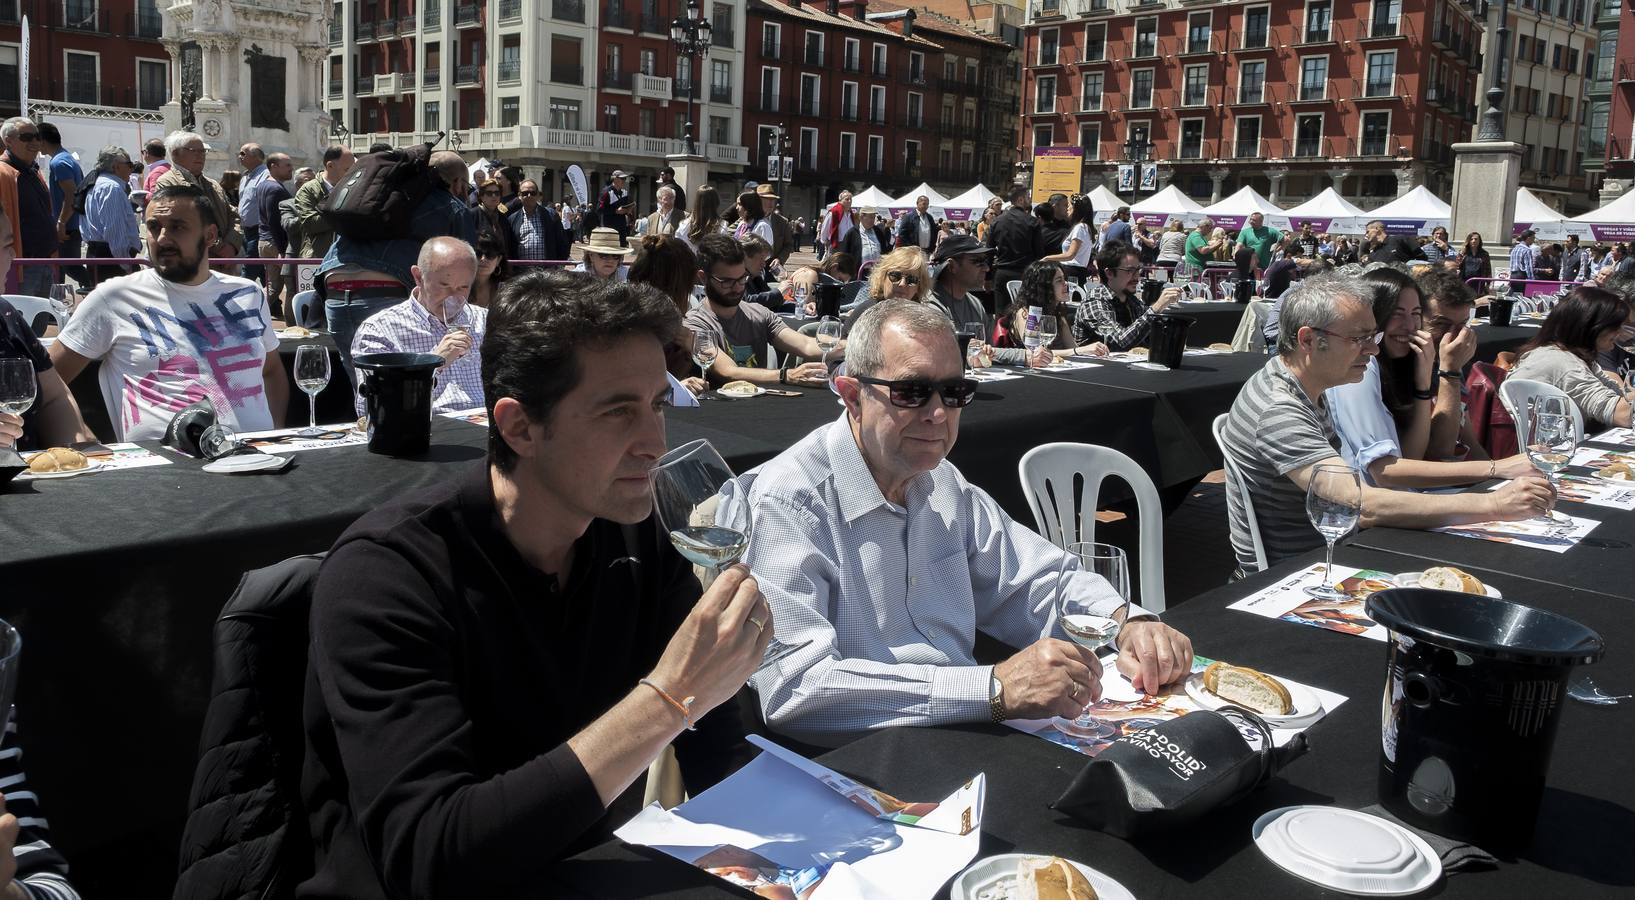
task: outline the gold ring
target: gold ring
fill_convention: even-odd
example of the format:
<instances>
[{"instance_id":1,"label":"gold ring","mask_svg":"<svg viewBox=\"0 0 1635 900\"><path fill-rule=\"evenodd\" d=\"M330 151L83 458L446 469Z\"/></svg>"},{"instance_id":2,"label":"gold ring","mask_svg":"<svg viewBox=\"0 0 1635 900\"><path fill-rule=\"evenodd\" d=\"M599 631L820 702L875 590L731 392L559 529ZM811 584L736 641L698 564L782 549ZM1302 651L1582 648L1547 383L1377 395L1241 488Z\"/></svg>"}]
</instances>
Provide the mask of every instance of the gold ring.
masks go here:
<instances>
[{"instance_id":1,"label":"gold ring","mask_svg":"<svg viewBox=\"0 0 1635 900\"><path fill-rule=\"evenodd\" d=\"M1076 681L1071 682L1070 699L1076 699L1077 693L1079 686Z\"/></svg>"},{"instance_id":2,"label":"gold ring","mask_svg":"<svg viewBox=\"0 0 1635 900\"><path fill-rule=\"evenodd\" d=\"M748 619L749 622L757 627L758 633L764 629L764 619L759 619L751 615Z\"/></svg>"}]
</instances>

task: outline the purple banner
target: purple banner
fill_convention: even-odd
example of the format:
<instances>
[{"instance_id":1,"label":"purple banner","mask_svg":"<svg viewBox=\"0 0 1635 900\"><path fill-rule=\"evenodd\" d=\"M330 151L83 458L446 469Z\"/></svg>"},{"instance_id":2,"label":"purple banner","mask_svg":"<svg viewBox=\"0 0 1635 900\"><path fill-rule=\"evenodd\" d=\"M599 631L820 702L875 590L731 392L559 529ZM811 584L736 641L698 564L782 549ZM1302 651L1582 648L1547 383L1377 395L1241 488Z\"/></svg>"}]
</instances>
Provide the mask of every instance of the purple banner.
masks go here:
<instances>
[{"instance_id":1,"label":"purple banner","mask_svg":"<svg viewBox=\"0 0 1635 900\"><path fill-rule=\"evenodd\" d=\"M1427 220L1388 219L1383 221L1386 233L1390 235L1413 235L1417 236L1426 224Z\"/></svg>"},{"instance_id":2,"label":"purple banner","mask_svg":"<svg viewBox=\"0 0 1635 900\"><path fill-rule=\"evenodd\" d=\"M1609 223L1607 224L1591 224L1590 228L1596 240L1628 241L1635 240L1635 223Z\"/></svg>"}]
</instances>

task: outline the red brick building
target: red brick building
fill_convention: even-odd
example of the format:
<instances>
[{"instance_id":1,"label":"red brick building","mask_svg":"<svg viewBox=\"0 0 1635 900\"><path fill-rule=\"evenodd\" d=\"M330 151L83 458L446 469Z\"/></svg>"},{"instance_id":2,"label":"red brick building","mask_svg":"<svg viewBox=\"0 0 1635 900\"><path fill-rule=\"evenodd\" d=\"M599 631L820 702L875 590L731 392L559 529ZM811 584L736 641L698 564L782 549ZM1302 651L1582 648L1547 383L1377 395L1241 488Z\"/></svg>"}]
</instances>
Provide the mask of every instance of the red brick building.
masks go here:
<instances>
[{"instance_id":1,"label":"red brick building","mask_svg":"<svg viewBox=\"0 0 1635 900\"><path fill-rule=\"evenodd\" d=\"M1452 143L1466 140L1476 119L1481 26L1465 7L1443 0L1275 0L1235 4L1136 0L1033 0L1025 28L1024 147L1077 144L1086 149L1086 185L1115 182L1113 174L1137 144L1151 142L1145 159L1158 161L1159 187L1171 182L1202 203L1225 196L1246 184L1288 206L1332 186L1361 207L1380 205L1421 182L1446 197L1451 191Z\"/></svg>"},{"instance_id":2,"label":"red brick building","mask_svg":"<svg viewBox=\"0 0 1635 900\"><path fill-rule=\"evenodd\" d=\"M160 41L163 25L155 0L0 0L0 115L11 116L19 114L18 70L21 63L21 18L26 15L30 22L29 100L43 100L84 105L158 110L169 98L169 56Z\"/></svg>"},{"instance_id":3,"label":"red brick building","mask_svg":"<svg viewBox=\"0 0 1635 900\"><path fill-rule=\"evenodd\" d=\"M876 184L888 192L905 191L923 181L962 192L977 181L1004 181L1010 161L1008 142L998 130L985 141L975 139L986 111L1014 108L1016 82L1003 63L1013 50L1004 44L947 20L927 25L928 14L893 4L873 7L864 0L748 0L743 139L751 152L751 168L763 172L773 137L784 128L796 169L785 203L790 215L808 215L840 191Z\"/></svg>"},{"instance_id":4,"label":"red brick building","mask_svg":"<svg viewBox=\"0 0 1635 900\"><path fill-rule=\"evenodd\" d=\"M1605 136L1605 188L1599 199L1605 203L1635 187L1635 9L1615 0L1596 4L1601 16L1599 23L1605 30L1609 25L1616 29L1614 41L1608 41L1606 30L1599 46L1610 51L1598 60L1601 71L1596 80L1610 88L1609 124Z\"/></svg>"}]
</instances>

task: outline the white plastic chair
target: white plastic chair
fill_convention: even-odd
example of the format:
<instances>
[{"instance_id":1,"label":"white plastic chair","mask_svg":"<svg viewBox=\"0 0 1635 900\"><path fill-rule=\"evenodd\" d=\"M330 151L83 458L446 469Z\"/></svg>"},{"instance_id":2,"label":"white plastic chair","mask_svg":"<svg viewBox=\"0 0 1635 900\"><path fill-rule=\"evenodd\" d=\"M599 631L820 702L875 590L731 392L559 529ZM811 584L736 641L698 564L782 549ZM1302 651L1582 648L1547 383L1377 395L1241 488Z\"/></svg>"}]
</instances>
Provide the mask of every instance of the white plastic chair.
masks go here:
<instances>
[{"instance_id":1,"label":"white plastic chair","mask_svg":"<svg viewBox=\"0 0 1635 900\"><path fill-rule=\"evenodd\" d=\"M34 296L5 294L4 298L19 312L38 336L43 336L45 328L35 327L36 322L41 314L46 315L60 330L66 325L68 316L56 307L50 299Z\"/></svg>"},{"instance_id":2,"label":"white plastic chair","mask_svg":"<svg viewBox=\"0 0 1635 900\"><path fill-rule=\"evenodd\" d=\"M1076 309L1080 305L1087 300L1087 293L1085 289L1082 285L1068 282L1069 299L1068 303Z\"/></svg>"},{"instance_id":3,"label":"white plastic chair","mask_svg":"<svg viewBox=\"0 0 1635 900\"><path fill-rule=\"evenodd\" d=\"M1563 391L1547 383L1526 379L1508 377L1500 384L1500 397L1515 424L1517 440L1520 445L1526 446L1530 426L1530 399L1541 397L1561 397L1571 412L1577 442L1583 442L1585 427L1581 410Z\"/></svg>"},{"instance_id":4,"label":"white plastic chair","mask_svg":"<svg viewBox=\"0 0 1635 900\"><path fill-rule=\"evenodd\" d=\"M1018 474L1039 532L1059 547L1095 540L1095 512L1102 482L1109 475L1117 475L1130 485L1137 500L1140 534L1140 605L1152 612L1164 612L1163 515L1159 495L1149 475L1133 459L1111 448L1077 443L1058 442L1041 445L1027 452L1018 463ZM1082 486L1075 495L1074 480L1081 479Z\"/></svg>"},{"instance_id":5,"label":"white plastic chair","mask_svg":"<svg viewBox=\"0 0 1635 900\"><path fill-rule=\"evenodd\" d=\"M1014 302L1019 294L1022 283L1020 280L1011 280L1006 283L1005 287L1008 293L1010 301Z\"/></svg>"},{"instance_id":6,"label":"white plastic chair","mask_svg":"<svg viewBox=\"0 0 1635 900\"><path fill-rule=\"evenodd\" d=\"M1222 414L1215 418L1211 427L1214 438L1222 453L1225 468L1228 474L1226 490L1231 492L1233 480L1239 485L1239 493L1249 530L1257 571L1263 571L1269 567L1251 496L1248 490L1243 489L1247 482L1237 461L1233 458L1224 438L1228 415Z\"/></svg>"}]
</instances>

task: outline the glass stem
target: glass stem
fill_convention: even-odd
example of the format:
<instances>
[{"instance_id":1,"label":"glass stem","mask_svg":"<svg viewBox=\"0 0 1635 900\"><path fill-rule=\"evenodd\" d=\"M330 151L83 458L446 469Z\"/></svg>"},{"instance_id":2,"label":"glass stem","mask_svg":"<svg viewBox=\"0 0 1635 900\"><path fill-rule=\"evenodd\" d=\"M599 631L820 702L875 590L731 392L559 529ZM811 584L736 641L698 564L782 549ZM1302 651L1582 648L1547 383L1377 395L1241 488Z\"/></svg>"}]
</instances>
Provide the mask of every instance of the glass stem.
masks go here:
<instances>
[{"instance_id":1,"label":"glass stem","mask_svg":"<svg viewBox=\"0 0 1635 900\"><path fill-rule=\"evenodd\" d=\"M309 391L309 428L316 430L315 409L315 394Z\"/></svg>"},{"instance_id":2,"label":"glass stem","mask_svg":"<svg viewBox=\"0 0 1635 900\"><path fill-rule=\"evenodd\" d=\"M1326 555L1323 588L1330 588L1332 584L1332 560L1334 549L1335 539L1331 538L1326 538Z\"/></svg>"}]
</instances>

